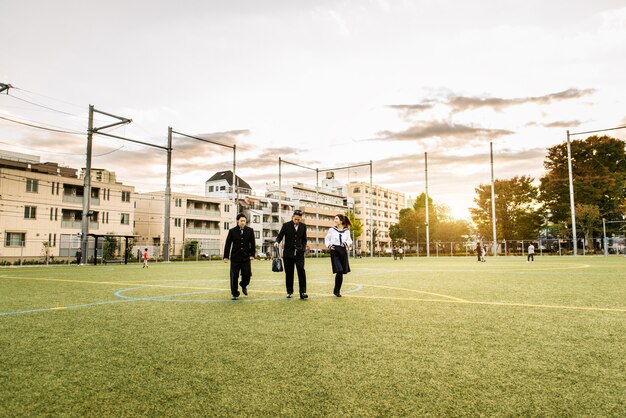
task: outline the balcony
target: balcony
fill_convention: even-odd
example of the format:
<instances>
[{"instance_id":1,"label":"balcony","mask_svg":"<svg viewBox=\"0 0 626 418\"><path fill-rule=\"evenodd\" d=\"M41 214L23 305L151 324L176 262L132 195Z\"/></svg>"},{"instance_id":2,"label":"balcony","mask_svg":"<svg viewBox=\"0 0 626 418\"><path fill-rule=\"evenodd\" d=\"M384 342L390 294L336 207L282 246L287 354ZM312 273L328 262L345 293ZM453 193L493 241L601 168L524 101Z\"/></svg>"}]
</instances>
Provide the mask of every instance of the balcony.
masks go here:
<instances>
[{"instance_id":1,"label":"balcony","mask_svg":"<svg viewBox=\"0 0 626 418\"><path fill-rule=\"evenodd\" d=\"M219 235L221 231L221 230L217 229L201 228L186 228L186 233L188 234L201 235Z\"/></svg>"},{"instance_id":2,"label":"balcony","mask_svg":"<svg viewBox=\"0 0 626 418\"><path fill-rule=\"evenodd\" d=\"M70 229L81 229L82 227L82 222L80 221L68 221L62 220L61 223L61 228ZM90 222L89 225L89 230L98 230L99 228L99 223L97 222Z\"/></svg>"},{"instance_id":3,"label":"balcony","mask_svg":"<svg viewBox=\"0 0 626 418\"><path fill-rule=\"evenodd\" d=\"M73 203L82 204L83 202L83 196L65 195L63 195L63 202L69 203ZM91 198L90 200L90 204L96 205L100 205L100 199L98 198Z\"/></svg>"},{"instance_id":4,"label":"balcony","mask_svg":"<svg viewBox=\"0 0 626 418\"><path fill-rule=\"evenodd\" d=\"M186 213L188 215L198 215L208 217L220 217L222 213L218 210L211 210L195 209L187 208Z\"/></svg>"}]
</instances>

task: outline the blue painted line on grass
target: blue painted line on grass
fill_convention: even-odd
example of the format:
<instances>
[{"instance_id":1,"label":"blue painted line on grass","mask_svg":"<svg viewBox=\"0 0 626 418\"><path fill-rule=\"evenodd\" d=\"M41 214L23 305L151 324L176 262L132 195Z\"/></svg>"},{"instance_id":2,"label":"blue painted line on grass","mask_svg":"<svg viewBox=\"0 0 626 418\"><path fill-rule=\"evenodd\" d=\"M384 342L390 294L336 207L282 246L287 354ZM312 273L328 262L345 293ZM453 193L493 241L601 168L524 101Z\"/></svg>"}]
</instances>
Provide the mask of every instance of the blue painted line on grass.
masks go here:
<instances>
[{"instance_id":1,"label":"blue painted line on grass","mask_svg":"<svg viewBox=\"0 0 626 418\"><path fill-rule=\"evenodd\" d=\"M22 311L6 312L0 312L0 316L16 315L23 314L43 312L54 311L60 311L70 309L75 309L85 307L104 305L114 304L127 302L131 302L133 300L117 300L115 301L98 302L90 303L86 304L74 305L63 307L46 308L27 310Z\"/></svg>"},{"instance_id":2,"label":"blue painted line on grass","mask_svg":"<svg viewBox=\"0 0 626 418\"><path fill-rule=\"evenodd\" d=\"M222 290L212 290L180 294L175 294L163 295L152 297L144 297L146 298L128 296L123 294L123 293L135 290L150 288L150 286L140 286L142 287L137 287L120 290L114 294L116 296L127 300L144 301L192 303L225 303L248 302L275 301L290 301L299 298L295 297L288 300L286 297L264 298L252 298L242 297L238 300L226 299L193 299L189 300L185 299L169 299L171 298L183 296L211 293L222 292ZM356 288L342 292L345 294L355 293L363 289L363 285L358 284ZM329 297L332 295L324 296L319 295L317 296L313 296L313 295L308 298L316 298Z\"/></svg>"},{"instance_id":3,"label":"blue painted line on grass","mask_svg":"<svg viewBox=\"0 0 626 418\"><path fill-rule=\"evenodd\" d=\"M170 298L211 293L224 292L220 290L213 289L199 292L194 292L164 295L149 297L135 297L124 295L123 293L135 290L154 288L151 286L142 286L119 290L113 294L121 300L98 302L60 307L33 309L20 311L4 312L0 312L0 316L5 316L44 312L57 311L87 307L130 302L145 301L192 303L227 303L250 302L275 301L280 301L287 302L298 299L298 297L288 299L284 297L266 298L241 298L237 300L227 299L170 299ZM363 285L359 284L354 288L343 292L345 294L354 293L363 290ZM310 295L311 299L327 297L331 297L331 295Z\"/></svg>"}]
</instances>

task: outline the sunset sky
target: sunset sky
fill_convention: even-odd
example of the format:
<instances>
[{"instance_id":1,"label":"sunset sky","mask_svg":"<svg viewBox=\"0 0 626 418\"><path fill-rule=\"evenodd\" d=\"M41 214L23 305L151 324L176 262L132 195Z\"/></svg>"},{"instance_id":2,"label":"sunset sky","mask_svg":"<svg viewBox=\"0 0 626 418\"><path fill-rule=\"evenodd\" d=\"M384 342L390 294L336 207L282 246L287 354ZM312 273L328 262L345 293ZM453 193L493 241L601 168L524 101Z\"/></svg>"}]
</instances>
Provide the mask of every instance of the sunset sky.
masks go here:
<instances>
[{"instance_id":1,"label":"sunset sky","mask_svg":"<svg viewBox=\"0 0 626 418\"><path fill-rule=\"evenodd\" d=\"M523 1L296 0L160 1L0 0L0 81L16 87L0 97L0 149L38 155L43 159L77 168L85 166L86 135L52 132L13 123L7 119L74 132L85 133L89 103L102 111L130 118L134 122L111 133L165 146L168 128L237 146L237 173L262 194L267 182L278 181L278 158L319 169L374 161L374 183L412 195L424 192L424 151L429 153L429 193L436 203L448 205L455 217L467 217L478 184L490 182L489 143L493 141L496 178L509 178L515 175L541 176L546 148L564 142L567 129L576 132L626 125L626 2L617 0ZM118 180L135 186L139 192L165 189L165 152L96 136L93 166L117 172ZM232 169L232 153L226 148L175 137L172 186L175 191L203 194L205 180L217 171ZM315 183L315 174L285 165L283 179ZM369 169L336 172L338 179L369 181ZM611 136L626 139L626 130L612 132ZM110 123L99 115L96 127Z\"/></svg>"}]
</instances>

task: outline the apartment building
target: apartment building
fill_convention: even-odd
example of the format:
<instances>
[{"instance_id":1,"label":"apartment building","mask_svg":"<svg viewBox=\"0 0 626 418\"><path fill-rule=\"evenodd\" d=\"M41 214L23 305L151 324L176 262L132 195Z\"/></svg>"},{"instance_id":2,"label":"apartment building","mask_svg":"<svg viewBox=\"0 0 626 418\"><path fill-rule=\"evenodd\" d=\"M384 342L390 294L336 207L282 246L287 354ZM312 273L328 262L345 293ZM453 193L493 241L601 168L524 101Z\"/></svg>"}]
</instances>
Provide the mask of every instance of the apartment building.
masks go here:
<instances>
[{"instance_id":1,"label":"apartment building","mask_svg":"<svg viewBox=\"0 0 626 418\"><path fill-rule=\"evenodd\" d=\"M372 187L372 220L375 231L375 252L379 251L384 252L392 248L392 241L389 235L389 228L394 224L399 223L399 218L400 210L405 208L405 195L403 193L374 185ZM364 231L363 235L357 239L356 248L365 253L369 253L370 247L370 239L369 235L370 225L370 184L365 182L350 182L348 189L349 196L353 198L354 204L353 203L355 217L360 220Z\"/></svg>"},{"instance_id":2,"label":"apartment building","mask_svg":"<svg viewBox=\"0 0 626 418\"><path fill-rule=\"evenodd\" d=\"M308 185L298 182L290 182L282 185L281 197L283 201L290 202L295 209L300 209L303 213L303 221L307 226L308 247L310 251L321 250L325 249L324 239L328 230L334 226L334 217L338 214L343 214L347 212L348 200L344 193L343 186L335 182L333 173L329 171L321 186L317 188L313 185ZM273 183L268 186L267 196L279 197L278 185ZM286 219L290 219L291 213L282 214Z\"/></svg>"},{"instance_id":3,"label":"apartment building","mask_svg":"<svg viewBox=\"0 0 626 418\"><path fill-rule=\"evenodd\" d=\"M73 257L80 244L78 234L81 230L84 191L83 180L78 177L76 169L62 167L55 163L41 163L39 157L30 155L1 151L0 156L0 230L3 238L0 247L0 259L11 261L19 259L39 259L47 257ZM131 197L134 187L115 182L92 181L90 211L89 233L128 235L133 234L134 206Z\"/></svg>"},{"instance_id":4,"label":"apartment building","mask_svg":"<svg viewBox=\"0 0 626 418\"><path fill-rule=\"evenodd\" d=\"M254 230L256 242L259 252L267 255L271 255L272 247L283 223L280 218L281 212L279 209L279 200L271 197L263 197L251 195L239 199L239 211L245 214L248 220L248 226ZM282 208L282 215L283 219L290 217L294 210L294 206L293 202L283 201L280 204Z\"/></svg>"},{"instance_id":5,"label":"apartment building","mask_svg":"<svg viewBox=\"0 0 626 418\"><path fill-rule=\"evenodd\" d=\"M243 213L247 218L247 225L254 230L258 253L262 253L266 255L271 255L272 246L283 222L280 218L279 200L270 196L256 196L251 187L246 181L236 176L237 187L233 189L233 172L228 170L215 173L205 183L205 196L210 197L218 197L232 201L234 189L237 194L237 213ZM294 209L293 203L284 200L281 204L283 220L291 214Z\"/></svg>"},{"instance_id":6,"label":"apartment building","mask_svg":"<svg viewBox=\"0 0 626 418\"><path fill-rule=\"evenodd\" d=\"M218 255L222 253L228 231L234 224L233 202L226 198L207 197L173 192L171 196L170 209L170 256L181 256L185 242L198 241L200 253L210 256ZM135 214L135 230L141 245L149 246L155 255L162 255L160 250L164 242L165 191L148 193L137 193L134 197L136 203Z\"/></svg>"}]
</instances>

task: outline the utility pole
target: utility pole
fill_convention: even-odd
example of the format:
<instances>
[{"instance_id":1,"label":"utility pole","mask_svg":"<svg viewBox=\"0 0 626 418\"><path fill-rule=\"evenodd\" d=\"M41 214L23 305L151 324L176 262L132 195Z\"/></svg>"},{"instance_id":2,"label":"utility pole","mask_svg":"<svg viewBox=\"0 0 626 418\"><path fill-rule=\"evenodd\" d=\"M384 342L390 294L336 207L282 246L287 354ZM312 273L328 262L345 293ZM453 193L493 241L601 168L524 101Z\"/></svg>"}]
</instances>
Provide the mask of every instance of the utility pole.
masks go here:
<instances>
[{"instance_id":1,"label":"utility pole","mask_svg":"<svg viewBox=\"0 0 626 418\"><path fill-rule=\"evenodd\" d=\"M493 150L493 144L494 143L490 142L490 149L491 171L491 200L492 222L493 246L492 253L493 251L493 256L497 256L497 244L496 223L495 200L495 184L494 173Z\"/></svg>"},{"instance_id":2,"label":"utility pole","mask_svg":"<svg viewBox=\"0 0 626 418\"><path fill-rule=\"evenodd\" d=\"M168 126L167 165L164 210L164 243L163 252L164 262L170 262L170 226L171 204L171 167L172 145L172 128ZM183 238L183 249L185 243ZM183 227L183 233L184 231L184 225Z\"/></svg>"},{"instance_id":3,"label":"utility pole","mask_svg":"<svg viewBox=\"0 0 626 418\"><path fill-rule=\"evenodd\" d=\"M89 230L89 216L90 208L91 186L91 170L92 154L93 132L93 124L94 106L89 104L89 115L87 137L86 160L86 167L84 175L83 204L81 227L80 246L82 254L81 264L85 264L85 261L88 260L87 245L87 241Z\"/></svg>"}]
</instances>

